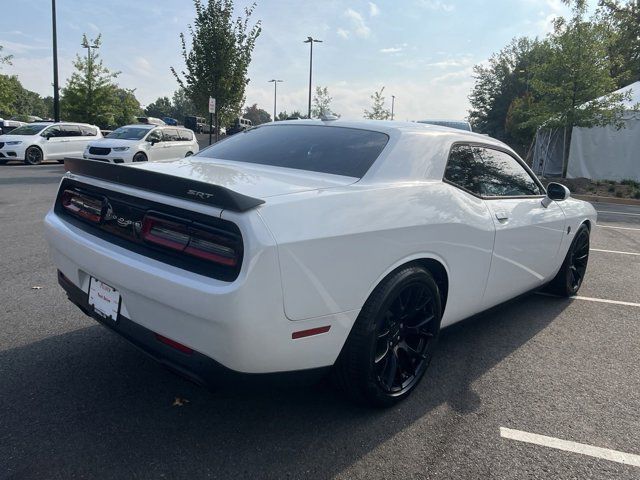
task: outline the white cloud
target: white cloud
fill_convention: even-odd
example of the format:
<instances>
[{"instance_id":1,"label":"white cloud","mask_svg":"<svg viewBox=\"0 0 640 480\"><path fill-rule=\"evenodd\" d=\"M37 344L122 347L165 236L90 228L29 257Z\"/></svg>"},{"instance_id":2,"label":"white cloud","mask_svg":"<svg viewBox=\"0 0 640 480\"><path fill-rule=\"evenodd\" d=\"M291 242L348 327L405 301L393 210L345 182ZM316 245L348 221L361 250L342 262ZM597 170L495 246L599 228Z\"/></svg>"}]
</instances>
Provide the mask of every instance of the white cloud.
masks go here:
<instances>
[{"instance_id":1,"label":"white cloud","mask_svg":"<svg viewBox=\"0 0 640 480\"><path fill-rule=\"evenodd\" d=\"M387 47L389 48L384 48L380 49L380 52L383 53L397 53L402 51L403 50L402 47Z\"/></svg>"},{"instance_id":2,"label":"white cloud","mask_svg":"<svg viewBox=\"0 0 640 480\"><path fill-rule=\"evenodd\" d=\"M369 2L369 15L372 17L378 16L380 14L380 10L378 6L374 3L373 2Z\"/></svg>"},{"instance_id":3,"label":"white cloud","mask_svg":"<svg viewBox=\"0 0 640 480\"><path fill-rule=\"evenodd\" d=\"M130 68L137 74L143 76L153 76L153 69L151 63L144 57L136 57L133 63Z\"/></svg>"},{"instance_id":4,"label":"white cloud","mask_svg":"<svg viewBox=\"0 0 640 480\"><path fill-rule=\"evenodd\" d=\"M337 35L345 39L348 39L350 35L350 33L349 31L342 28L338 28L336 32Z\"/></svg>"},{"instance_id":5,"label":"white cloud","mask_svg":"<svg viewBox=\"0 0 640 480\"><path fill-rule=\"evenodd\" d=\"M371 32L369 27L366 24L362 15L358 12L350 8L345 11L344 16L348 18L352 24L353 32L358 36L364 38L368 38Z\"/></svg>"},{"instance_id":6,"label":"white cloud","mask_svg":"<svg viewBox=\"0 0 640 480\"><path fill-rule=\"evenodd\" d=\"M445 2L441 0L419 0L418 4L422 6L422 7L437 11L451 12L455 9L455 5L450 3Z\"/></svg>"},{"instance_id":7,"label":"white cloud","mask_svg":"<svg viewBox=\"0 0 640 480\"><path fill-rule=\"evenodd\" d=\"M96 33L100 33L100 28L95 24L91 22L88 22L87 24L90 29L94 32Z\"/></svg>"}]
</instances>

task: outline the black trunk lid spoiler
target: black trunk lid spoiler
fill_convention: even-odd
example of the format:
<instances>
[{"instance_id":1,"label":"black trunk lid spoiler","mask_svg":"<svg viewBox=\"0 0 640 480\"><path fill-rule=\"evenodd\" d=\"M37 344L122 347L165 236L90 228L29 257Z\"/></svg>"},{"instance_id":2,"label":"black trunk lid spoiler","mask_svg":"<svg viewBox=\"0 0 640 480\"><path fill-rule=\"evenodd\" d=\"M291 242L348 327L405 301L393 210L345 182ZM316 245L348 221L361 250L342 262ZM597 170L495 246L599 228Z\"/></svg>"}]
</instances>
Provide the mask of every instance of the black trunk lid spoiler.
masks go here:
<instances>
[{"instance_id":1,"label":"black trunk lid spoiler","mask_svg":"<svg viewBox=\"0 0 640 480\"><path fill-rule=\"evenodd\" d=\"M65 171L77 174L167 195L238 212L245 212L266 202L261 199L255 198L238 193L224 187L144 169L134 168L123 165L79 158L64 158Z\"/></svg>"}]
</instances>

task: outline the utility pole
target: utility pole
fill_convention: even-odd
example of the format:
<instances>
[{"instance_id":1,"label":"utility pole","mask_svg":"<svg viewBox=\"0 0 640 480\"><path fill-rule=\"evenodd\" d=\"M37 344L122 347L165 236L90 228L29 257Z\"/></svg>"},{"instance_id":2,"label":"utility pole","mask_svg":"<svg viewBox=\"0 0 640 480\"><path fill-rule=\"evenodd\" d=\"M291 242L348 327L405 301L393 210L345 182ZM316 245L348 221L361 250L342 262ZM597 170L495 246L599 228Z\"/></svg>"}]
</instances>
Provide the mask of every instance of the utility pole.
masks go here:
<instances>
[{"instance_id":1,"label":"utility pole","mask_svg":"<svg viewBox=\"0 0 640 480\"><path fill-rule=\"evenodd\" d=\"M322 43L322 40L314 39L310 35L303 43L310 43L310 61L309 82L309 86L308 109L308 118L311 119L311 112L312 90L312 76L313 54L313 43Z\"/></svg>"},{"instance_id":2,"label":"utility pole","mask_svg":"<svg viewBox=\"0 0 640 480\"><path fill-rule=\"evenodd\" d=\"M52 25L53 47L53 81L54 93L53 97L54 117L55 122L60 122L60 107L59 94L58 71L57 44L56 10L56 4L55 0L52 0Z\"/></svg>"},{"instance_id":3,"label":"utility pole","mask_svg":"<svg viewBox=\"0 0 640 480\"><path fill-rule=\"evenodd\" d=\"M394 118L394 113L395 97L396 99L395 95L392 95L392 99L391 114L391 119L393 122Z\"/></svg>"},{"instance_id":4,"label":"utility pole","mask_svg":"<svg viewBox=\"0 0 640 480\"><path fill-rule=\"evenodd\" d=\"M92 82L92 73L93 61L91 49L98 49L99 45L95 39L94 44L90 45L85 36L81 45L82 47L87 49L87 72L88 70L87 83L88 88L87 97L87 109L92 109L92 90L93 86L91 82ZM93 116L93 112L88 112L90 115L88 119L91 123L95 123L95 119Z\"/></svg>"},{"instance_id":5,"label":"utility pole","mask_svg":"<svg viewBox=\"0 0 640 480\"><path fill-rule=\"evenodd\" d=\"M277 83L280 83L284 81L282 80L273 79L268 81L268 83L274 82L274 103L273 118L273 122L277 121L276 120L276 116L277 108L276 110L277 100Z\"/></svg>"}]
</instances>

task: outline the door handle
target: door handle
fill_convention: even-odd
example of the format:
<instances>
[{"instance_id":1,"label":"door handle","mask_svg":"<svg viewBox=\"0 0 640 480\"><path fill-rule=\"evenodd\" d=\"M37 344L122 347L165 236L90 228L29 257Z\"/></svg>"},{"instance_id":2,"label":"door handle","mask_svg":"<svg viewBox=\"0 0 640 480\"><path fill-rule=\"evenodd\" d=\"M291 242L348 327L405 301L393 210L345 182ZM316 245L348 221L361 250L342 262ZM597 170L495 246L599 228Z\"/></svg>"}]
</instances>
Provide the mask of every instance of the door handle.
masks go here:
<instances>
[{"instance_id":1,"label":"door handle","mask_svg":"<svg viewBox=\"0 0 640 480\"><path fill-rule=\"evenodd\" d=\"M495 217L500 221L508 220L509 216L508 215L505 211L500 210L495 212Z\"/></svg>"}]
</instances>

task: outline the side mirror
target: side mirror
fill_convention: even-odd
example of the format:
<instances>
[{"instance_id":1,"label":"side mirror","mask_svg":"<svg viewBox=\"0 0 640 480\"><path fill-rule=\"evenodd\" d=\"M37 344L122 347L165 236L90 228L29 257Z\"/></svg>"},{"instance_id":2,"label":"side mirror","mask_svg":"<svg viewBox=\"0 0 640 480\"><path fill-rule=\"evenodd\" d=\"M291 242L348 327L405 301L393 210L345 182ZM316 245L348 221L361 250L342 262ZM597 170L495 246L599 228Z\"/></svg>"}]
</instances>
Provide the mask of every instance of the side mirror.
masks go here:
<instances>
[{"instance_id":1,"label":"side mirror","mask_svg":"<svg viewBox=\"0 0 640 480\"><path fill-rule=\"evenodd\" d=\"M547 197L552 200L559 201L567 200L570 196L570 190L565 186L558 183L552 182L547 185Z\"/></svg>"}]
</instances>

